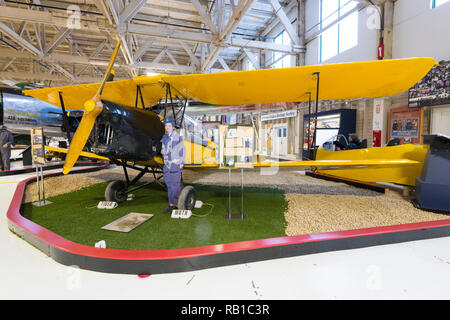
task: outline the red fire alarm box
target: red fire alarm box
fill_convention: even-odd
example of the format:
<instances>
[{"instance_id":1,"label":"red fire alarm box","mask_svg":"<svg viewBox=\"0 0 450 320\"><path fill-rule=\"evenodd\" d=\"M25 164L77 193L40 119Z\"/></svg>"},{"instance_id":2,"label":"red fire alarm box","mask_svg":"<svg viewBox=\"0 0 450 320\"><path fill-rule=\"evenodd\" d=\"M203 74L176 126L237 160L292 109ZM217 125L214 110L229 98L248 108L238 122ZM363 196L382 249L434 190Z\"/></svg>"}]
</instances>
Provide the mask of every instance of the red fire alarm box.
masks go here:
<instances>
[{"instance_id":1,"label":"red fire alarm box","mask_svg":"<svg viewBox=\"0 0 450 320\"><path fill-rule=\"evenodd\" d=\"M373 131L373 147L381 147L381 133L383 132L379 131Z\"/></svg>"},{"instance_id":2,"label":"red fire alarm box","mask_svg":"<svg viewBox=\"0 0 450 320\"><path fill-rule=\"evenodd\" d=\"M383 45L379 45L378 50L378 59L384 59L384 53L385 49L384 51L385 48L384 43Z\"/></svg>"}]
</instances>

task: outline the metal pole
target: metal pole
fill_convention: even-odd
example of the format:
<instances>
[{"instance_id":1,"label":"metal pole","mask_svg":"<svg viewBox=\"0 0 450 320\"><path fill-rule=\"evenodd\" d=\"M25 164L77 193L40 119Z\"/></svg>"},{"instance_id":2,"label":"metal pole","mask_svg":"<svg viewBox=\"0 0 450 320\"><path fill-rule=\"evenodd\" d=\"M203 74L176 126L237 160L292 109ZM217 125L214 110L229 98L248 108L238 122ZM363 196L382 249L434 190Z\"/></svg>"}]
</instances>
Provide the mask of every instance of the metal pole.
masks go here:
<instances>
[{"instance_id":1,"label":"metal pole","mask_svg":"<svg viewBox=\"0 0 450 320\"><path fill-rule=\"evenodd\" d=\"M311 146L310 148L311 140L311 135L310 131L311 127L311 92L309 92L309 101L308 106L309 104L308 111L309 109L308 124L308 139L307 156L307 160L311 160L310 159Z\"/></svg>"},{"instance_id":2,"label":"metal pole","mask_svg":"<svg viewBox=\"0 0 450 320\"><path fill-rule=\"evenodd\" d=\"M37 185L38 195L39 203L40 206L41 202L41 196L40 187L40 183L39 178L40 180L39 170L39 166L37 166L36 169Z\"/></svg>"},{"instance_id":3,"label":"metal pole","mask_svg":"<svg viewBox=\"0 0 450 320\"><path fill-rule=\"evenodd\" d=\"M167 114L167 110L168 96L169 84L166 84L166 91L165 104L164 115L164 119L166 118Z\"/></svg>"},{"instance_id":4,"label":"metal pole","mask_svg":"<svg viewBox=\"0 0 450 320\"><path fill-rule=\"evenodd\" d=\"M241 219L244 220L244 170L245 169L241 168Z\"/></svg>"},{"instance_id":5,"label":"metal pole","mask_svg":"<svg viewBox=\"0 0 450 320\"><path fill-rule=\"evenodd\" d=\"M45 186L43 174L43 166L39 167L41 168L41 178L42 188L43 200L43 204L44 206L46 202L45 193Z\"/></svg>"},{"instance_id":6,"label":"metal pole","mask_svg":"<svg viewBox=\"0 0 450 320\"><path fill-rule=\"evenodd\" d=\"M229 189L229 206L228 215L230 219L231 217L231 169L229 169L228 181Z\"/></svg>"},{"instance_id":7,"label":"metal pole","mask_svg":"<svg viewBox=\"0 0 450 320\"><path fill-rule=\"evenodd\" d=\"M315 121L315 125L313 145L314 156L313 160L316 160L316 155L317 151L316 149L317 131L317 127L319 103L319 92L320 76L320 72L317 72L313 74L317 76L317 83L316 90L317 88L316 95L316 104Z\"/></svg>"}]
</instances>

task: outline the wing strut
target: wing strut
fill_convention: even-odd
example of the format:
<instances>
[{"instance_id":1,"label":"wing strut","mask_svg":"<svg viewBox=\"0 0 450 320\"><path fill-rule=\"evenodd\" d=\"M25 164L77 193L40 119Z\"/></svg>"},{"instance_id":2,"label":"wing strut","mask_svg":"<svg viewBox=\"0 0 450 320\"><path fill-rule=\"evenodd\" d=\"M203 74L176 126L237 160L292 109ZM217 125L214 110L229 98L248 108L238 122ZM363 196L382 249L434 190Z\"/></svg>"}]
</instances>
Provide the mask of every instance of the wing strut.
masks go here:
<instances>
[{"instance_id":1,"label":"wing strut","mask_svg":"<svg viewBox=\"0 0 450 320\"><path fill-rule=\"evenodd\" d=\"M59 97L62 110L63 114L63 126L66 131L67 137L69 144L70 144L72 139L70 133L69 125L69 121L67 115L67 113L65 107L64 101L62 96L62 92L60 90L59 95Z\"/></svg>"},{"instance_id":2,"label":"wing strut","mask_svg":"<svg viewBox=\"0 0 450 320\"><path fill-rule=\"evenodd\" d=\"M139 99L141 103L143 109L146 109L144 100L141 88L141 85L137 85L136 92L135 108L138 108L139 103Z\"/></svg>"},{"instance_id":3,"label":"wing strut","mask_svg":"<svg viewBox=\"0 0 450 320\"><path fill-rule=\"evenodd\" d=\"M308 104L308 142L307 151L307 155L306 159L309 160L310 160L311 144L311 115L311 111L312 103L311 92L306 93L309 95Z\"/></svg>"},{"instance_id":4,"label":"wing strut","mask_svg":"<svg viewBox=\"0 0 450 320\"><path fill-rule=\"evenodd\" d=\"M184 120L185 110L188 104L188 99L183 97L181 100L179 96L173 96L172 91L170 84L166 84L166 92L164 108L164 114L163 112L164 119L167 117L172 117L175 123L175 127L179 129L182 127ZM177 100L174 102L174 98ZM167 109L170 108L170 110Z\"/></svg>"},{"instance_id":5,"label":"wing strut","mask_svg":"<svg viewBox=\"0 0 450 320\"><path fill-rule=\"evenodd\" d=\"M320 72L315 72L317 73L312 74L317 76L316 93L316 101L315 120L315 125L313 143L313 147L314 155L313 160L316 160L317 152L316 141L317 143L317 125L318 119L319 99L319 92L320 76Z\"/></svg>"}]
</instances>

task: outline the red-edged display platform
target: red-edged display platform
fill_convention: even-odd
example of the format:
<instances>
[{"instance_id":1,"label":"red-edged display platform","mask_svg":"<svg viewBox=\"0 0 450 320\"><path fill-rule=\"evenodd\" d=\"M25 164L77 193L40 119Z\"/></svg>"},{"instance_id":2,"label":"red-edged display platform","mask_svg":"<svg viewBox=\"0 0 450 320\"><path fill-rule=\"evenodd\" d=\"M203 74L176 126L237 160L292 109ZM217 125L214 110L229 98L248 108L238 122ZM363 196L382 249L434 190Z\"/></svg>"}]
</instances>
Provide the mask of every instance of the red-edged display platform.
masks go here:
<instances>
[{"instance_id":1,"label":"red-edged display platform","mask_svg":"<svg viewBox=\"0 0 450 320\"><path fill-rule=\"evenodd\" d=\"M92 247L71 242L23 217L20 212L26 185L36 179L31 178L20 183L17 188L7 214L9 229L59 263L70 266L75 265L82 269L109 273L130 274L155 274L181 272L231 265L275 259L318 253L367 247L450 236L450 219L431 222L418 223L317 234L312 234L215 245L193 248L166 250L154 250L148 251L105 249ZM97 167L74 171L74 174L102 168ZM61 173L45 175L48 177L60 175Z\"/></svg>"},{"instance_id":2,"label":"red-edged display platform","mask_svg":"<svg viewBox=\"0 0 450 320\"><path fill-rule=\"evenodd\" d=\"M25 173L29 173L36 172L36 166L32 165L33 166L25 166L21 168L9 170L10 171L0 171L0 176L12 176L21 174ZM43 170L45 171L59 169L59 168L63 168L64 164L65 163L62 162L58 163L53 163L43 166ZM87 165L89 166L96 165L96 163L90 162L77 162L76 166L83 166Z\"/></svg>"}]
</instances>

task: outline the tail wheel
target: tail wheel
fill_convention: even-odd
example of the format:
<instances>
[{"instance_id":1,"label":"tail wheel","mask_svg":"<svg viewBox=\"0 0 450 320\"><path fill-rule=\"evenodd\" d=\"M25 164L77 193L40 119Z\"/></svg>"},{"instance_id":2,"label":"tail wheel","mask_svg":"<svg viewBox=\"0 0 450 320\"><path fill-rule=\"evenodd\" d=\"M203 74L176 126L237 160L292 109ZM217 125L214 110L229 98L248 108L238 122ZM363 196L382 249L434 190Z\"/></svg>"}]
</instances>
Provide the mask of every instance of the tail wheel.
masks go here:
<instances>
[{"instance_id":1,"label":"tail wheel","mask_svg":"<svg viewBox=\"0 0 450 320\"><path fill-rule=\"evenodd\" d=\"M181 191L178 202L178 208L181 210L190 210L194 209L196 201L196 192L193 186L187 186Z\"/></svg>"},{"instance_id":2,"label":"tail wheel","mask_svg":"<svg viewBox=\"0 0 450 320\"><path fill-rule=\"evenodd\" d=\"M111 201L119 203L126 202L127 198L128 197L126 193L127 189L126 184L122 181L112 181L107 187L105 191L105 200L107 201Z\"/></svg>"}]
</instances>

